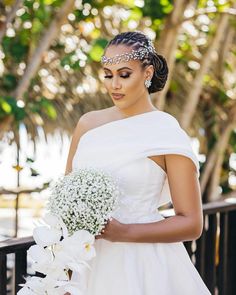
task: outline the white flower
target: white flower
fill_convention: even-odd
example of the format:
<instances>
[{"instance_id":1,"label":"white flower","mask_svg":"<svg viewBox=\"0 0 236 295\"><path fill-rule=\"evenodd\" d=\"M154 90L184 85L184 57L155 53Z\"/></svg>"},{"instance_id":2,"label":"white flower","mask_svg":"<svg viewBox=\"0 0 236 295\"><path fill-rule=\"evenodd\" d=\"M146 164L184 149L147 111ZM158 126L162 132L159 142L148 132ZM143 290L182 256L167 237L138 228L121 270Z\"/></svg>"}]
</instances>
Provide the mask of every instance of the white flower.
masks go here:
<instances>
[{"instance_id":1,"label":"white flower","mask_svg":"<svg viewBox=\"0 0 236 295\"><path fill-rule=\"evenodd\" d=\"M46 226L38 226L40 227L36 227L33 232L33 237L35 241L39 246L43 247L52 245L58 243L60 240L62 235L62 231L58 229L52 228L50 228Z\"/></svg>"},{"instance_id":2,"label":"white flower","mask_svg":"<svg viewBox=\"0 0 236 295\"><path fill-rule=\"evenodd\" d=\"M68 236L68 231L65 224L61 218L55 215L48 212L48 213L45 214L43 218L44 222L50 226L52 228L60 230L61 228L64 237Z\"/></svg>"},{"instance_id":3,"label":"white flower","mask_svg":"<svg viewBox=\"0 0 236 295\"><path fill-rule=\"evenodd\" d=\"M33 236L37 245L31 247L28 252L34 261L33 265L33 269L47 276L44 278L36 278L27 279L25 285L21 290L19 295L64 295L67 291L73 295L82 295L86 291L82 291L83 283L77 282L73 282L69 279L68 270L78 273L83 277L86 268L90 268L88 261L96 256L94 245L95 238L94 236L98 234L114 211L118 201L119 191L115 181L107 174L92 168L75 170L64 176L54 184L48 206L49 212L44 217L44 222L34 229Z\"/></svg>"},{"instance_id":4,"label":"white flower","mask_svg":"<svg viewBox=\"0 0 236 295\"><path fill-rule=\"evenodd\" d=\"M38 245L32 245L27 252L30 255L34 262L33 267L34 270L42 273L47 274L50 268L51 264L53 260L52 252L48 249L44 249L44 248Z\"/></svg>"},{"instance_id":5,"label":"white flower","mask_svg":"<svg viewBox=\"0 0 236 295\"><path fill-rule=\"evenodd\" d=\"M63 284L63 286L67 284L69 280L63 281L58 281L50 277L46 276L45 278L33 277L31 277L27 278L23 288L16 294L19 295L64 295L63 290L61 287Z\"/></svg>"},{"instance_id":6,"label":"white flower","mask_svg":"<svg viewBox=\"0 0 236 295\"><path fill-rule=\"evenodd\" d=\"M46 213L43 218L43 219L46 223L47 224L51 227L54 228L58 228L58 225L60 230L60 219L55 215L50 213Z\"/></svg>"},{"instance_id":7,"label":"white flower","mask_svg":"<svg viewBox=\"0 0 236 295\"><path fill-rule=\"evenodd\" d=\"M70 269L73 271L82 272L85 267L90 267L85 261L92 259L95 255L95 249L93 245L95 239L93 235L88 232L84 230L81 230L76 232L71 236L64 239L59 243L54 246L53 250L55 258L53 263L61 265L61 268Z\"/></svg>"},{"instance_id":8,"label":"white flower","mask_svg":"<svg viewBox=\"0 0 236 295\"><path fill-rule=\"evenodd\" d=\"M71 281L69 282L62 283L60 290L64 292L62 293L65 294L65 292L68 292L72 295L84 295L84 293L85 293L83 289L81 289L80 283Z\"/></svg>"},{"instance_id":9,"label":"white flower","mask_svg":"<svg viewBox=\"0 0 236 295\"><path fill-rule=\"evenodd\" d=\"M26 286L22 288L17 292L17 295L39 295L39 293L36 293L27 287Z\"/></svg>"},{"instance_id":10,"label":"white flower","mask_svg":"<svg viewBox=\"0 0 236 295\"><path fill-rule=\"evenodd\" d=\"M27 252L36 263L43 264L47 262L49 263L51 262L53 257L52 258L52 253L49 249L45 249L42 247L38 245L34 245L30 247Z\"/></svg>"},{"instance_id":11,"label":"white flower","mask_svg":"<svg viewBox=\"0 0 236 295\"><path fill-rule=\"evenodd\" d=\"M81 274L85 271L86 267L87 268L91 269L90 268L89 264L84 261L80 260L82 261L70 262L68 262L67 265L69 269L78 273Z\"/></svg>"},{"instance_id":12,"label":"white flower","mask_svg":"<svg viewBox=\"0 0 236 295\"><path fill-rule=\"evenodd\" d=\"M26 278L26 283L25 283L23 288L20 289L17 293L17 295L41 295L45 293L45 287L43 281L43 279L38 277L30 277Z\"/></svg>"},{"instance_id":13,"label":"white flower","mask_svg":"<svg viewBox=\"0 0 236 295\"><path fill-rule=\"evenodd\" d=\"M113 178L109 175L101 171L91 168L85 168L76 170L66 175L57 181L51 188L51 193L48 204L48 208L51 213L61 218L65 224L70 235L74 233L75 231L83 229L88 230L92 235L97 235L116 206L119 194L119 190Z\"/></svg>"},{"instance_id":14,"label":"white flower","mask_svg":"<svg viewBox=\"0 0 236 295\"><path fill-rule=\"evenodd\" d=\"M62 240L61 245L61 246L63 250L68 252L70 256L74 257L76 259L89 260L95 256L95 249L93 245L95 240L95 237L87 231L85 230L78 230L71 236Z\"/></svg>"}]
</instances>

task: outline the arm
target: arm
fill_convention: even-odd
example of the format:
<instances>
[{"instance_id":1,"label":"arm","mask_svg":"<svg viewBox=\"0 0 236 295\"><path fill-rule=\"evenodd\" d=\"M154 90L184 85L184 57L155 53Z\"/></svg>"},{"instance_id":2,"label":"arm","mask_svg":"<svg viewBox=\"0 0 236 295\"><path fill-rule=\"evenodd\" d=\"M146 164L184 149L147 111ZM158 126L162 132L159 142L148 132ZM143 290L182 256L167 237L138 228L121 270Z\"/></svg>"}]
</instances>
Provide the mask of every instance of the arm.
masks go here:
<instances>
[{"instance_id":1,"label":"arm","mask_svg":"<svg viewBox=\"0 0 236 295\"><path fill-rule=\"evenodd\" d=\"M190 159L184 156L176 155L165 155L167 173L174 210L176 215L157 222L148 223L122 224L114 219L106 225L105 233L97 238L106 238L113 241L134 242L157 243L166 243L191 240L197 239L201 235L203 224L201 197L200 188L195 166Z\"/></svg>"}]
</instances>

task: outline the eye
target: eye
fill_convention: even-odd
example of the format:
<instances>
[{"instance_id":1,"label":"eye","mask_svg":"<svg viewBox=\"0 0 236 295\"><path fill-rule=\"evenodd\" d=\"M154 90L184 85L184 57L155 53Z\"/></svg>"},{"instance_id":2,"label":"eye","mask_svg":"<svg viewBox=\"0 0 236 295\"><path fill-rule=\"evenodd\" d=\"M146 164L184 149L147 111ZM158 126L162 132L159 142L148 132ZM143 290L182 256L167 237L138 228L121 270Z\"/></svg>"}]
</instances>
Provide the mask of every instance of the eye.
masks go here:
<instances>
[{"instance_id":1,"label":"eye","mask_svg":"<svg viewBox=\"0 0 236 295\"><path fill-rule=\"evenodd\" d=\"M124 74L120 76L120 77L125 79L129 77L131 75L129 74ZM111 79L112 77L113 76L107 75L105 75L104 78Z\"/></svg>"},{"instance_id":2,"label":"eye","mask_svg":"<svg viewBox=\"0 0 236 295\"><path fill-rule=\"evenodd\" d=\"M131 75L129 74L125 74L120 76L123 78L127 78Z\"/></svg>"}]
</instances>

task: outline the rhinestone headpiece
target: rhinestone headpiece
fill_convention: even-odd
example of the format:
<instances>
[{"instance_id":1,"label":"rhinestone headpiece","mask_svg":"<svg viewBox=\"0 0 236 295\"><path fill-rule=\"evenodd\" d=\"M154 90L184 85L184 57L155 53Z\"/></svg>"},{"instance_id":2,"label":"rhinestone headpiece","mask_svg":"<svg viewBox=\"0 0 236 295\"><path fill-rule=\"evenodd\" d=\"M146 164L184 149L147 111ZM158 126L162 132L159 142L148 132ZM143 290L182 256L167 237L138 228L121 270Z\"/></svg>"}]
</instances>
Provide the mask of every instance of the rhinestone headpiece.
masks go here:
<instances>
[{"instance_id":1,"label":"rhinestone headpiece","mask_svg":"<svg viewBox=\"0 0 236 295\"><path fill-rule=\"evenodd\" d=\"M134 60L138 59L142 59L148 57L149 53L155 53L156 51L153 45L151 40L148 40L148 46L144 44L142 47L136 50L134 50L134 49L130 52L125 53L116 55L113 57L107 58L107 57L103 55L101 59L101 63L106 65L119 63L123 61L127 61L126 62L132 59Z\"/></svg>"}]
</instances>

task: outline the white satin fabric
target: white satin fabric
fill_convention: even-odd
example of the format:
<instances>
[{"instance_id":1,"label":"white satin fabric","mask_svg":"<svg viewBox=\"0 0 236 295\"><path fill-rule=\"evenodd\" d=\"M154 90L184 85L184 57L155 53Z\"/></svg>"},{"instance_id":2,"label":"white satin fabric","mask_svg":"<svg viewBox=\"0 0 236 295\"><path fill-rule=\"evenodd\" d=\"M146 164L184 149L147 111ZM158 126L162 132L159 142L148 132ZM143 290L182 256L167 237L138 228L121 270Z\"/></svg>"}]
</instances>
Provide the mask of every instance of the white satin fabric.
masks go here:
<instances>
[{"instance_id":1,"label":"white satin fabric","mask_svg":"<svg viewBox=\"0 0 236 295\"><path fill-rule=\"evenodd\" d=\"M171 201L169 185L165 171L148 157L156 155L171 154L178 154L189 158L194 163L199 177L199 164L197 158L192 149L190 139L174 117L164 111L154 111L111 122L87 131L80 139L73 161L73 170L88 167L99 168L111 174L117 181L122 192L119 202L119 208L113 213L113 217L124 223L144 223L158 221L164 219L158 211L159 206ZM89 270L80 278L75 272L72 279L79 280L84 287L84 295L209 295L210 293L192 263L182 242L174 243L139 243L111 242L103 239L95 240L96 256L90 262L91 270Z\"/></svg>"}]
</instances>

